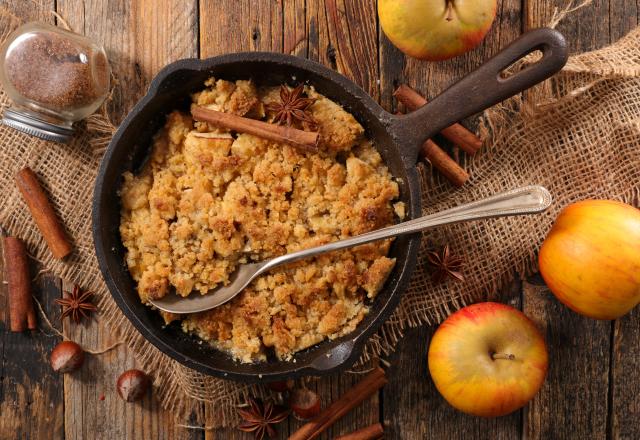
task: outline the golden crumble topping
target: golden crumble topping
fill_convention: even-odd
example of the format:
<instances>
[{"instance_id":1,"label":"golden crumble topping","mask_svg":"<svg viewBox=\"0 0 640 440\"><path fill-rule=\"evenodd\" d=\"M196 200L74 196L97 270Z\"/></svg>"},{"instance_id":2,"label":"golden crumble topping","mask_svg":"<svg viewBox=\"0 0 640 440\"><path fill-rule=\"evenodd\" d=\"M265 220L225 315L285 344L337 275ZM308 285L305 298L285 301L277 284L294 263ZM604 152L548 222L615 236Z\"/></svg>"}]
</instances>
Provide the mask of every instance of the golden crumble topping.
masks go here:
<instances>
[{"instance_id":1,"label":"golden crumble topping","mask_svg":"<svg viewBox=\"0 0 640 440\"><path fill-rule=\"evenodd\" d=\"M225 283L239 264L266 259L384 227L404 216L404 206L398 199L398 186L354 117L337 104L307 86L306 93L317 100L309 109L320 131L320 152L312 153L245 134L235 134L192 119L190 115L175 111L168 116L165 126L155 136L150 159L138 176L126 172L121 190L122 206L120 233L127 252L126 260L143 302L166 295L173 288L180 295L203 294ZM182 318L182 330L196 335L243 362L264 360L270 348L281 360L326 338L335 338L353 331L368 312L367 299L375 298L396 262L386 256L391 242L386 240L286 265L258 278L233 301L210 311L181 317L163 313L166 322ZM273 120L264 105L278 98L278 88L259 89L250 81L229 81L209 79L204 90L193 95L193 104L249 117Z\"/></svg>"}]
</instances>

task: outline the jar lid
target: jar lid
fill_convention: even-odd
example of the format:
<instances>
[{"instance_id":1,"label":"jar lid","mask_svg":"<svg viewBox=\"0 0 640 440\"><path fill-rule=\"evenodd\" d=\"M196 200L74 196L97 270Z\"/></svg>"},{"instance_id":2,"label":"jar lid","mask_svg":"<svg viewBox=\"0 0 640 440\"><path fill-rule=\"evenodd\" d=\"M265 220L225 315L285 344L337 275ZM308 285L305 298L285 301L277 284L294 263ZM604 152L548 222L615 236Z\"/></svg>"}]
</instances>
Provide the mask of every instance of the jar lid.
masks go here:
<instances>
[{"instance_id":1,"label":"jar lid","mask_svg":"<svg viewBox=\"0 0 640 440\"><path fill-rule=\"evenodd\" d=\"M2 123L19 131L50 141L62 143L68 143L71 139L73 135L73 128L69 126L58 125L53 123L42 120L29 113L12 108L6 108L2 117Z\"/></svg>"}]
</instances>

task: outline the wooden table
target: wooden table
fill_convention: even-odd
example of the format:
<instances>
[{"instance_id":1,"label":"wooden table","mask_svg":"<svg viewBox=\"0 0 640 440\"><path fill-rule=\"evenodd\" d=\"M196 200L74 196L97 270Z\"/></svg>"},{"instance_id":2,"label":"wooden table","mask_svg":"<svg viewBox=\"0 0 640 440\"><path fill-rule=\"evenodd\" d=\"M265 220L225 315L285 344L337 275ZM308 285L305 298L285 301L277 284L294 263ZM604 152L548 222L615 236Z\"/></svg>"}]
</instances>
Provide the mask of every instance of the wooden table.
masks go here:
<instances>
[{"instance_id":1,"label":"wooden table","mask_svg":"<svg viewBox=\"0 0 640 440\"><path fill-rule=\"evenodd\" d=\"M393 108L391 93L396 85L406 82L432 97L510 42L523 31L549 23L555 7L566 4L562 1L536 0L500 0L497 20L483 45L466 56L438 64L407 59L389 43L379 29L373 0L0 0L3 5L23 19L55 22L50 11L55 10L76 30L105 43L122 90L114 98L112 109L120 118L142 94L155 73L167 63L184 57L207 57L227 52L250 50L282 51L322 62L354 80L389 109ZM410 330L389 359L390 385L334 426L329 435L342 434L378 421L384 422L389 438L420 439L509 439L522 438L559 439L640 438L640 378L637 374L640 360L640 309L615 322L600 322L580 317L559 304L537 277L486 297L518 306L541 326L549 344L551 363L548 377L538 396L524 409L501 419L479 419L456 412L439 396L428 376L425 355L433 328ZM0 322L0 439L219 439L252 438L231 428L217 431L190 430L177 426L170 413L151 397L138 404L124 404L113 390L118 373L136 364L130 352L122 346L105 354L90 357L80 374L64 377L51 373L47 355L58 340L40 319L42 331L32 334L13 334ZM558 26L568 38L573 52L594 49L616 40L639 23L640 0L599 0L570 16ZM74 328L60 321L60 311L52 302L60 296L61 281L46 275L38 277L36 296L55 325L84 346L98 348L112 344L108 331L94 323ZM329 401L347 389L358 378L348 374L333 377L317 391ZM299 424L293 421L280 429L283 438ZM0 295L0 311L6 309L4 293Z\"/></svg>"}]
</instances>

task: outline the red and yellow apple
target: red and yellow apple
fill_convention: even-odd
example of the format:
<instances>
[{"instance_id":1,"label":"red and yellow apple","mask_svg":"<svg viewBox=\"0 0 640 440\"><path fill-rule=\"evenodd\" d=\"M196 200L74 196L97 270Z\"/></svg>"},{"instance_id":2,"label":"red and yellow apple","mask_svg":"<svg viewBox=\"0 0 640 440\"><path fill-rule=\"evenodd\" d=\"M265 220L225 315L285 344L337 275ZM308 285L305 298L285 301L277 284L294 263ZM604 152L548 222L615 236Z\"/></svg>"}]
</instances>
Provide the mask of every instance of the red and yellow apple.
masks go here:
<instances>
[{"instance_id":1,"label":"red and yellow apple","mask_svg":"<svg viewBox=\"0 0 640 440\"><path fill-rule=\"evenodd\" d=\"M500 303L486 302L465 307L452 315L439 326L431 341L428 353L429 371L437 389L453 407L470 414L485 417L495 417L508 414L520 408L533 398L544 382L548 365L548 355L544 338L530 319L517 309Z\"/></svg>"},{"instance_id":2,"label":"red and yellow apple","mask_svg":"<svg viewBox=\"0 0 640 440\"><path fill-rule=\"evenodd\" d=\"M560 301L578 313L597 319L615 319L627 313L640 302L640 210L620 202L605 200L588 200L575 203L567 207L560 213L542 246L539 255L539 270L548 287Z\"/></svg>"},{"instance_id":3,"label":"red and yellow apple","mask_svg":"<svg viewBox=\"0 0 640 440\"><path fill-rule=\"evenodd\" d=\"M378 14L383 31L395 46L408 55L420 59L435 61L451 58L466 52L477 46L484 38L491 27L496 14L497 0L378 0Z\"/></svg>"}]
</instances>

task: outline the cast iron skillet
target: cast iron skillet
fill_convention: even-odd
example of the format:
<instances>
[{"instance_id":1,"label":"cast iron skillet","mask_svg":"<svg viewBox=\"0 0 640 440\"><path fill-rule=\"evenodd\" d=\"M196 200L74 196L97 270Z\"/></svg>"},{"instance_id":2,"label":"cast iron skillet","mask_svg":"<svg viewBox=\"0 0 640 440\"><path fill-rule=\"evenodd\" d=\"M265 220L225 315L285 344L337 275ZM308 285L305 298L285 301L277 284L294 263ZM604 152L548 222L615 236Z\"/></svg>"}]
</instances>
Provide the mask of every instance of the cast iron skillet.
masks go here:
<instances>
[{"instance_id":1,"label":"cast iron skillet","mask_svg":"<svg viewBox=\"0 0 640 440\"><path fill-rule=\"evenodd\" d=\"M419 110L405 116L395 116L386 112L361 89L341 75L314 62L292 56L273 53L236 53L203 60L189 59L178 61L164 68L154 79L146 96L133 108L115 134L103 159L96 182L93 209L93 231L97 257L105 280L117 304L142 335L163 352L187 366L206 374L243 381L280 380L300 375L319 375L350 366L359 356L366 340L390 315L398 303L416 264L420 234L397 238L389 252L396 258L396 266L385 285L371 306L371 311L354 332L337 340L324 342L295 355L293 361L284 362L273 358L263 363L243 364L181 332L177 324L165 328L157 312L141 304L125 262L125 253L119 233L120 205L118 194L124 171L138 171L148 154L153 135L164 124L167 113L177 108L188 109L190 94L203 88L204 81L212 76L229 80L250 78L261 84L276 84L307 82L315 86L320 93L341 104L361 122L392 173L399 181L402 199L407 205L409 218L421 216L421 205L418 175L415 166L420 146L424 141L452 123L479 112L532 86L551 76L563 67L567 58L566 44L562 34L550 29L540 29L526 33L503 51ZM500 74L509 66L536 49L544 54L538 62L507 78Z\"/></svg>"}]
</instances>

